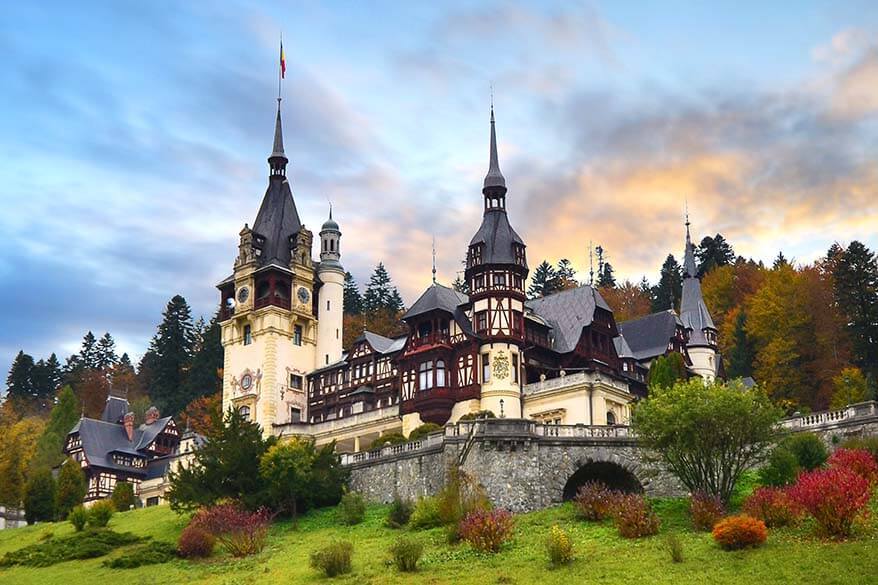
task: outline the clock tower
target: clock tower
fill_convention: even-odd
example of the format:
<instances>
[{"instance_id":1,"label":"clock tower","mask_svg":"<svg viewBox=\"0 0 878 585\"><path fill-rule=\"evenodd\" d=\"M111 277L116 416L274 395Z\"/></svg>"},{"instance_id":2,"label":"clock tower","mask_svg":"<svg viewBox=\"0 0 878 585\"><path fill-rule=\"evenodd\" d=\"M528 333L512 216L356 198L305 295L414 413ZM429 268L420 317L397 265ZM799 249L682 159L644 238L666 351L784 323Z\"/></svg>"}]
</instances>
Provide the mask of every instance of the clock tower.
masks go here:
<instances>
[{"instance_id":1,"label":"clock tower","mask_svg":"<svg viewBox=\"0 0 878 585\"><path fill-rule=\"evenodd\" d=\"M313 368L316 360L317 326L315 295L315 272L311 252L313 235L300 221L286 172L288 160L284 152L279 98L273 148L268 160L270 169L269 183L252 228L246 224L239 234L239 252L234 264L234 273L218 285L221 292L221 323L224 352L223 409L234 408L260 424L266 436L273 432L272 425L306 420L306 376Z\"/></svg>"}]
</instances>

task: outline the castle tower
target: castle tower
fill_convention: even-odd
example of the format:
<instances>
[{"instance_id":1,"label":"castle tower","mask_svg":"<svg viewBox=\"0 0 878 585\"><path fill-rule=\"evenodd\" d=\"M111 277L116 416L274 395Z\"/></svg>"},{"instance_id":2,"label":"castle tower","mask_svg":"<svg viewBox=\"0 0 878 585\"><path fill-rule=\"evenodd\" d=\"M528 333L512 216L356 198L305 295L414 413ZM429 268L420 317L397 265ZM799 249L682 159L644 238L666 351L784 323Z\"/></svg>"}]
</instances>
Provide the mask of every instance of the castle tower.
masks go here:
<instances>
[{"instance_id":1,"label":"castle tower","mask_svg":"<svg viewBox=\"0 0 878 585\"><path fill-rule=\"evenodd\" d=\"M717 347L717 331L703 298L694 257L694 246L691 241L690 234L690 224L687 213L685 225L686 229L686 239L684 257L682 293L680 308L680 319L688 330L689 338L687 344L688 353L692 362L691 370L709 382L715 379L718 370Z\"/></svg>"},{"instance_id":2,"label":"castle tower","mask_svg":"<svg viewBox=\"0 0 878 585\"><path fill-rule=\"evenodd\" d=\"M317 272L318 279L322 284L319 289L318 310L318 327L316 359L315 367L319 368L337 361L342 357L344 270L339 261L341 232L337 223L333 220L331 207L329 217L323 225L319 234L321 242L320 262Z\"/></svg>"},{"instance_id":3,"label":"castle tower","mask_svg":"<svg viewBox=\"0 0 878 585\"><path fill-rule=\"evenodd\" d=\"M506 210L506 183L499 167L493 106L491 106L489 168L483 185L484 208L482 224L469 244L465 277L469 285L473 328L482 341L479 353L478 376L481 386L480 408L508 418L521 417L521 379L522 349L524 345L524 285L528 272L524 243L509 223Z\"/></svg>"},{"instance_id":4,"label":"castle tower","mask_svg":"<svg viewBox=\"0 0 878 585\"><path fill-rule=\"evenodd\" d=\"M240 234L239 253L234 265L234 273L218 285L221 292L221 323L224 354L223 409L234 408L259 423L266 435L272 434L274 424L304 418L306 405L305 376L315 363L317 324L313 305L314 269L311 258L312 234L301 224L286 173L288 160L284 152L279 98L273 146L269 159L269 183L252 228L245 225Z\"/></svg>"}]
</instances>

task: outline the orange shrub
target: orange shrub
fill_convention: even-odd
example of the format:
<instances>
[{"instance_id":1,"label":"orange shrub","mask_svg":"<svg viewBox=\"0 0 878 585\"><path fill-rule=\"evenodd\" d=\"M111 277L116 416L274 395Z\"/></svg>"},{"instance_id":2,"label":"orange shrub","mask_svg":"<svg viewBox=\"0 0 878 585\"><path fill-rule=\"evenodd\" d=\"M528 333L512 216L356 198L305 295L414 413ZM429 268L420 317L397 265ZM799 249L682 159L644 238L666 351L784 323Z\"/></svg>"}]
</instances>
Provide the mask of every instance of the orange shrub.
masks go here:
<instances>
[{"instance_id":1,"label":"orange shrub","mask_svg":"<svg viewBox=\"0 0 878 585\"><path fill-rule=\"evenodd\" d=\"M755 548L762 545L767 537L767 529L764 522L746 515L725 517L714 526L712 533L714 540L725 550L736 550L746 548Z\"/></svg>"}]
</instances>

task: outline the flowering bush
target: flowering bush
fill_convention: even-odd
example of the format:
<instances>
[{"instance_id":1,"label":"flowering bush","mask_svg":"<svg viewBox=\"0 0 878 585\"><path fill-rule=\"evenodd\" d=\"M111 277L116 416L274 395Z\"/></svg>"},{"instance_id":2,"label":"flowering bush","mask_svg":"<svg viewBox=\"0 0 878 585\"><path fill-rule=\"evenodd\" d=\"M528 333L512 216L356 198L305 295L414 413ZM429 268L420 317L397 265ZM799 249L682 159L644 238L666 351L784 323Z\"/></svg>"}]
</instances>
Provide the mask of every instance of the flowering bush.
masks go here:
<instances>
[{"instance_id":1,"label":"flowering bush","mask_svg":"<svg viewBox=\"0 0 878 585\"><path fill-rule=\"evenodd\" d=\"M217 505L199 510L190 522L189 526L195 526L214 536L219 543L233 556L241 557L260 552L264 547L271 518L267 509L263 508L256 512L250 512L241 508L235 504L228 503Z\"/></svg>"},{"instance_id":2,"label":"flowering bush","mask_svg":"<svg viewBox=\"0 0 878 585\"><path fill-rule=\"evenodd\" d=\"M870 486L875 486L878 482L878 465L868 450L854 449L844 449L842 448L835 451L828 461L829 467L834 467L847 469L860 476L868 482Z\"/></svg>"},{"instance_id":3,"label":"flowering bush","mask_svg":"<svg viewBox=\"0 0 878 585\"><path fill-rule=\"evenodd\" d=\"M795 486L790 489L790 496L812 515L825 535L841 537L849 535L855 518L864 511L870 499L871 491L867 480L846 468L834 466L827 469L817 470L802 474Z\"/></svg>"},{"instance_id":4,"label":"flowering bush","mask_svg":"<svg viewBox=\"0 0 878 585\"><path fill-rule=\"evenodd\" d=\"M800 519L804 512L803 508L797 501L790 497L789 490L781 488L762 487L755 490L745 501L743 505L743 512L754 518L761 520L770 528L790 525L795 523Z\"/></svg>"},{"instance_id":5,"label":"flowering bush","mask_svg":"<svg viewBox=\"0 0 878 585\"><path fill-rule=\"evenodd\" d=\"M660 520L642 495L634 494L626 494L617 498L614 514L614 520L620 535L625 538L637 538L657 534L660 526Z\"/></svg>"},{"instance_id":6,"label":"flowering bush","mask_svg":"<svg viewBox=\"0 0 878 585\"><path fill-rule=\"evenodd\" d=\"M468 514L461 522L459 532L462 539L470 543L475 549L485 552L498 552L504 542L508 540L513 530L513 517L508 511L500 509L487 511L482 509L476 509Z\"/></svg>"},{"instance_id":7,"label":"flowering bush","mask_svg":"<svg viewBox=\"0 0 878 585\"><path fill-rule=\"evenodd\" d=\"M736 550L746 548L754 548L762 545L767 537L767 530L764 522L746 515L725 517L714 526L712 533L714 540L725 550Z\"/></svg>"},{"instance_id":8,"label":"flowering bush","mask_svg":"<svg viewBox=\"0 0 878 585\"><path fill-rule=\"evenodd\" d=\"M566 532L557 525L553 525L546 541L546 547L550 562L555 567L570 563L574 557L574 548L572 539Z\"/></svg>"},{"instance_id":9,"label":"flowering bush","mask_svg":"<svg viewBox=\"0 0 878 585\"><path fill-rule=\"evenodd\" d=\"M712 530L717 521L721 519L725 514L725 508L721 500L716 496L710 496L702 492L694 493L690 498L690 514L693 525L696 530L707 532Z\"/></svg>"},{"instance_id":10,"label":"flowering bush","mask_svg":"<svg viewBox=\"0 0 878 585\"><path fill-rule=\"evenodd\" d=\"M184 558L204 558L208 557L212 554L215 544L215 540L214 536L199 527L190 524L184 528L179 538L177 546L178 555Z\"/></svg>"},{"instance_id":11,"label":"flowering bush","mask_svg":"<svg viewBox=\"0 0 878 585\"><path fill-rule=\"evenodd\" d=\"M593 521L600 521L611 516L621 494L619 492L611 490L604 484L598 481L590 481L585 483L580 487L574 500L574 504L580 517L586 520Z\"/></svg>"}]
</instances>

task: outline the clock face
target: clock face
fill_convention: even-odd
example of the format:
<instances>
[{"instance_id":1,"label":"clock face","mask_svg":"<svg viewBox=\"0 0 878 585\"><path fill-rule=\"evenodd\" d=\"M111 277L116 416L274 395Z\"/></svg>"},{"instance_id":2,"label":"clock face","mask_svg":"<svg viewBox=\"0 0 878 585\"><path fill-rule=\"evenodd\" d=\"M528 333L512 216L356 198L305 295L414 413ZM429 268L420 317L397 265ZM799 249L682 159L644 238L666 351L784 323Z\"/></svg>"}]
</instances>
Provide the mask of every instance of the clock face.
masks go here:
<instances>
[{"instance_id":1,"label":"clock face","mask_svg":"<svg viewBox=\"0 0 878 585\"><path fill-rule=\"evenodd\" d=\"M245 303L249 296L249 287L244 286L239 289L237 294L237 298L240 303Z\"/></svg>"},{"instance_id":2,"label":"clock face","mask_svg":"<svg viewBox=\"0 0 878 585\"><path fill-rule=\"evenodd\" d=\"M252 378L250 374L245 374L241 379L240 385L243 390L249 390L252 385Z\"/></svg>"},{"instance_id":3,"label":"clock face","mask_svg":"<svg viewBox=\"0 0 878 585\"><path fill-rule=\"evenodd\" d=\"M310 298L310 294L305 287L299 287L297 293L298 298L302 304L306 304Z\"/></svg>"}]
</instances>

